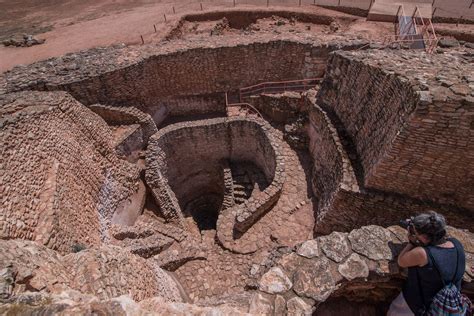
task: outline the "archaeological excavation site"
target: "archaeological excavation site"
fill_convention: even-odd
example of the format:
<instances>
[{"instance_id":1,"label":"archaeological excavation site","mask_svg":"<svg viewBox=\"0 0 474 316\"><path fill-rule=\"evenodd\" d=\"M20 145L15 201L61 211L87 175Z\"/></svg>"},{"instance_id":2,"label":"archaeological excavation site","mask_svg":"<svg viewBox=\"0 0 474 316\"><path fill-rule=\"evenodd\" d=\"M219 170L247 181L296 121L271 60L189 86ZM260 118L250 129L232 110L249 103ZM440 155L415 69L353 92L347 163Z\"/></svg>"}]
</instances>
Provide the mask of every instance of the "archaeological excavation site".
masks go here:
<instances>
[{"instance_id":1,"label":"archaeological excavation site","mask_svg":"<svg viewBox=\"0 0 474 316\"><path fill-rule=\"evenodd\" d=\"M463 278L463 294L474 297L474 25L468 24L453 37L443 38L441 28L416 5L396 6L395 12L371 12L384 5L376 0L370 12L345 6L338 11L318 6L217 8L185 13L166 21L166 32L146 37L139 44L119 44L90 48L14 67L0 74L0 197L0 315L384 315L407 277L406 270L397 266L397 256L408 240L406 230L398 225L401 219L432 210L446 216L448 234L462 241L466 254L466 271ZM43 45L2 49L38 50Z\"/></svg>"}]
</instances>

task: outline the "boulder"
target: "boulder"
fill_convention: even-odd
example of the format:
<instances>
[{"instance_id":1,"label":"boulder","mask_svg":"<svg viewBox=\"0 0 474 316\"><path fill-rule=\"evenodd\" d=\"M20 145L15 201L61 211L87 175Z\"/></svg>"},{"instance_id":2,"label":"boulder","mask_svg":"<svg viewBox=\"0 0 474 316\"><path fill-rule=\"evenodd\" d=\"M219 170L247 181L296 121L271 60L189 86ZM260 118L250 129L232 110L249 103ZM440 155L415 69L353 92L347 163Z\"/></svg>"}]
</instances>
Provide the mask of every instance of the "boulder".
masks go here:
<instances>
[{"instance_id":1,"label":"boulder","mask_svg":"<svg viewBox=\"0 0 474 316\"><path fill-rule=\"evenodd\" d=\"M345 258L351 253L351 248L348 242L347 237L348 233L334 232L326 236L318 237L319 244L325 255L330 259L336 262L341 262Z\"/></svg>"},{"instance_id":2,"label":"boulder","mask_svg":"<svg viewBox=\"0 0 474 316\"><path fill-rule=\"evenodd\" d=\"M302 299L298 297L295 297L287 301L287 315L297 316L301 316L312 315L312 306L308 304Z\"/></svg>"},{"instance_id":3,"label":"boulder","mask_svg":"<svg viewBox=\"0 0 474 316\"><path fill-rule=\"evenodd\" d=\"M292 288L293 285L291 281L284 273L279 267L274 267L264 274L260 280L259 285L260 290L271 294L282 293L287 291Z\"/></svg>"},{"instance_id":4,"label":"boulder","mask_svg":"<svg viewBox=\"0 0 474 316\"><path fill-rule=\"evenodd\" d=\"M304 257L308 258L312 258L316 257L320 255L320 249L317 240L309 240L301 244L301 245L297 250L297 254Z\"/></svg>"},{"instance_id":5,"label":"boulder","mask_svg":"<svg viewBox=\"0 0 474 316\"><path fill-rule=\"evenodd\" d=\"M319 257L308 262L300 267L296 272L294 278L294 290L298 295L312 298L319 302L325 301L332 293L336 287L335 280L330 272L330 261L325 257Z\"/></svg>"},{"instance_id":6,"label":"boulder","mask_svg":"<svg viewBox=\"0 0 474 316\"><path fill-rule=\"evenodd\" d=\"M370 259L375 260L380 260L384 259L389 260L393 258L393 254L389 244L393 240L388 230L379 226L372 225L351 231L348 237L351 243L353 251L365 256Z\"/></svg>"},{"instance_id":7,"label":"boulder","mask_svg":"<svg viewBox=\"0 0 474 316\"><path fill-rule=\"evenodd\" d=\"M369 275L369 269L364 259L357 254L353 252L349 257L343 264L339 265L338 270L341 275L345 277L348 281L358 278L367 278Z\"/></svg>"}]
</instances>

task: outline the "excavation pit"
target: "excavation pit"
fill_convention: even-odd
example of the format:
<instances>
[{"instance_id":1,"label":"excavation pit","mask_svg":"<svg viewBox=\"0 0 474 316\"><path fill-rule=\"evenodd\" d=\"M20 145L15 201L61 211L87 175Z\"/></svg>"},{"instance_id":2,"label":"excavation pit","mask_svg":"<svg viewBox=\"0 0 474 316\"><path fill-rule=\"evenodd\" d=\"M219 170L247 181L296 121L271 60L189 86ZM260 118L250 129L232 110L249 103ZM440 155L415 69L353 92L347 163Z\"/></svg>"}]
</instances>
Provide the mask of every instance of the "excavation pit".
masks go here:
<instances>
[{"instance_id":1,"label":"excavation pit","mask_svg":"<svg viewBox=\"0 0 474 316\"><path fill-rule=\"evenodd\" d=\"M166 221L176 222L185 227L185 218L193 217L195 225L201 230L215 229L215 223L220 214L226 209L239 205L245 206L245 211L236 215L241 228L255 221L268 210L278 197L283 181L283 165L279 150L279 141L269 126L259 121L241 118L219 118L193 122L173 124L161 130L151 138L147 153L147 166L146 179ZM253 204L248 200L252 198Z\"/></svg>"}]
</instances>

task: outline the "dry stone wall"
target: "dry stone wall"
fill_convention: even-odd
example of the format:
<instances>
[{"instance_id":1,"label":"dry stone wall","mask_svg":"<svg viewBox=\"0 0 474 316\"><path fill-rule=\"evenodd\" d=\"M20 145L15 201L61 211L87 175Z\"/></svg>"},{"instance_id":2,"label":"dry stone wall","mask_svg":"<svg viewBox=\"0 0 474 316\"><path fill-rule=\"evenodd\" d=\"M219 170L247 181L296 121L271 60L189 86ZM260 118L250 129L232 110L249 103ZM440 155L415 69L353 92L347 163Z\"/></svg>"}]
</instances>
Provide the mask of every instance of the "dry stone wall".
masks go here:
<instances>
[{"instance_id":1,"label":"dry stone wall","mask_svg":"<svg viewBox=\"0 0 474 316\"><path fill-rule=\"evenodd\" d=\"M120 125L126 125L139 124L142 130L143 136L143 143L146 144L149 138L152 135L157 132L157 128L153 120L150 115L143 112L134 107L114 107L105 105L97 104L88 106L88 108L105 120L108 124L113 126Z\"/></svg>"},{"instance_id":2,"label":"dry stone wall","mask_svg":"<svg viewBox=\"0 0 474 316\"><path fill-rule=\"evenodd\" d=\"M362 301L375 303L388 302L398 294L406 274L396 263L396 258L406 242L406 231L399 226L383 227L372 225L362 227L348 233L334 232L329 235L306 241L298 246L292 251L282 255L271 268L266 270L258 280L258 290L251 299L250 308L259 313L269 315L311 315L320 304L331 298L344 297L352 301ZM474 293L473 276L472 271L468 268L474 264L472 255L474 250L472 243L473 235L469 232L449 228L448 233L463 243L467 255L466 270L463 279L463 292L471 297Z\"/></svg>"},{"instance_id":3,"label":"dry stone wall","mask_svg":"<svg viewBox=\"0 0 474 316\"><path fill-rule=\"evenodd\" d=\"M350 143L345 139L346 134L341 132L329 114L317 104L315 98L310 95L307 99L311 105L309 111L308 135L310 140L309 149L313 162L312 179L311 183L313 192L318 201L317 216L314 230L318 234L328 234L334 231L348 231L367 224L385 225L396 224L402 218L406 218L417 212L425 212L431 209L444 214L451 225L474 230L474 224L470 219L470 212L461 208L437 203L430 200L425 201L393 192L368 188L358 181L355 169L358 162L357 156L352 153Z\"/></svg>"},{"instance_id":4,"label":"dry stone wall","mask_svg":"<svg viewBox=\"0 0 474 316\"><path fill-rule=\"evenodd\" d=\"M259 121L239 118L223 119L219 118L192 122L173 124L161 130L151 138L147 154L147 165L146 178L156 200L168 220L183 224L182 209L185 205L187 200L198 192L202 194L204 189L215 182L221 182L222 194L224 196L224 174L213 176L217 170L222 171L222 161L252 162L261 169L270 184L258 198L251 199L242 206L236 206L230 217L226 221L231 220L230 232L234 227L234 221L237 216L238 225L243 230L250 225L276 201L280 192L284 177L283 161L278 146L279 139L272 134L272 130L270 126ZM195 180L190 182L190 177Z\"/></svg>"},{"instance_id":5,"label":"dry stone wall","mask_svg":"<svg viewBox=\"0 0 474 316\"><path fill-rule=\"evenodd\" d=\"M114 211L119 204L136 190L138 178L138 169L124 161L118 160L111 145L112 140L109 128L103 120L64 92L44 93L31 92L0 96L1 120L0 144L3 152L1 158L2 171L0 176L2 195L2 210L0 214L0 233L1 239L19 238L33 240L64 253L69 253L74 245L96 245L107 238L107 228Z\"/></svg>"},{"instance_id":6,"label":"dry stone wall","mask_svg":"<svg viewBox=\"0 0 474 316\"><path fill-rule=\"evenodd\" d=\"M474 70L471 56L466 53L451 53L428 55L409 52L369 51L335 53L330 60L328 71L318 96L318 102L326 110L340 121L348 136L354 144L363 170L363 182L366 187L381 190L395 192L426 200L467 208L472 216L474 197L472 190L474 184L474 175L471 166L474 162L474 155L472 125L472 109L474 97L473 83L474 78L470 75Z\"/></svg>"},{"instance_id":7,"label":"dry stone wall","mask_svg":"<svg viewBox=\"0 0 474 316\"><path fill-rule=\"evenodd\" d=\"M163 113L178 115L205 113L223 113L225 104L213 102L203 102L201 95L212 96L217 93L222 94L222 101L224 92L265 81L275 81L317 77L321 77L324 73L329 52L342 48L354 48L366 44L360 40L348 40L335 35L332 41L322 40L311 34L294 34L290 36L282 36L275 40L258 34L254 36L222 37L210 37L208 41L196 43L191 41L180 40L159 46L151 45L144 45L140 47L118 47L102 48L71 54L41 62L25 67L18 67L6 73L0 81L0 91L8 92L22 90L66 90L82 103L88 105L96 103L114 105L135 106L152 115L157 123L163 119Z\"/></svg>"}]
</instances>

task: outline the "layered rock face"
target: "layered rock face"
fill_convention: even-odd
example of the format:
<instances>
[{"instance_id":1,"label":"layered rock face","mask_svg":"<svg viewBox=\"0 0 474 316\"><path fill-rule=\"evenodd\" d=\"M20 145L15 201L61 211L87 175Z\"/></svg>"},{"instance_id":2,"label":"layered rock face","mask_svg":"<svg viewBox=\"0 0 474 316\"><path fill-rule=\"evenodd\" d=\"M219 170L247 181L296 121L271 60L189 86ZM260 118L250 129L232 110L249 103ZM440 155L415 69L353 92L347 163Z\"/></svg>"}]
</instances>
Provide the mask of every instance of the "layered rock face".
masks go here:
<instances>
[{"instance_id":1,"label":"layered rock face","mask_svg":"<svg viewBox=\"0 0 474 316\"><path fill-rule=\"evenodd\" d=\"M2 267L1 296L4 302L15 301L27 292L50 294L59 294L64 291L73 290L92 295L104 300L123 295L128 295L135 300L140 301L146 298L160 296L169 301L182 301L179 290L174 280L158 267L138 256L134 255L120 247L108 246L84 250L63 256L52 250L31 241L21 240L10 240L8 241L0 241L0 245L3 251L0 255L0 266Z\"/></svg>"}]
</instances>

